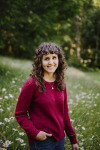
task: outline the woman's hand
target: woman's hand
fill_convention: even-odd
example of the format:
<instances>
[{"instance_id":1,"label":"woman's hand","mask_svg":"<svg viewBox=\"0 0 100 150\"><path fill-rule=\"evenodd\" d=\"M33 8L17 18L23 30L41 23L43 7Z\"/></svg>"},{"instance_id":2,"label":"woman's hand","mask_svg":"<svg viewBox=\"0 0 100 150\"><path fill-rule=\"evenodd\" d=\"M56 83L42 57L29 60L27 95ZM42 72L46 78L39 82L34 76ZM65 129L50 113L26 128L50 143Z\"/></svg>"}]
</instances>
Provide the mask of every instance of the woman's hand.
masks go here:
<instances>
[{"instance_id":1,"label":"woman's hand","mask_svg":"<svg viewBox=\"0 0 100 150\"><path fill-rule=\"evenodd\" d=\"M52 134L47 133L43 131L40 131L37 135L35 139L41 141L45 140L47 137L47 136L51 137L52 135Z\"/></svg>"},{"instance_id":2,"label":"woman's hand","mask_svg":"<svg viewBox=\"0 0 100 150\"><path fill-rule=\"evenodd\" d=\"M78 150L79 149L77 144L72 144L72 150Z\"/></svg>"}]
</instances>

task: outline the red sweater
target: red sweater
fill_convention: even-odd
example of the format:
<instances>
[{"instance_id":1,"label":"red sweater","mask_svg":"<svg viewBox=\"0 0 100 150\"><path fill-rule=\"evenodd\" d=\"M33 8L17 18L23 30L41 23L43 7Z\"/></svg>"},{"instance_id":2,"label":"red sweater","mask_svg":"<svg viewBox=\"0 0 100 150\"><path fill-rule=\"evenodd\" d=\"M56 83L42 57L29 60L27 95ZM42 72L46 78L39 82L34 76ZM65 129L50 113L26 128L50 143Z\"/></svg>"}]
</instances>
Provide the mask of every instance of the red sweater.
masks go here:
<instances>
[{"instance_id":1,"label":"red sweater","mask_svg":"<svg viewBox=\"0 0 100 150\"><path fill-rule=\"evenodd\" d=\"M54 138L58 141L62 139L65 135L64 131L65 129L66 133L70 140L72 144L73 144L77 143L76 136L71 124L68 112L67 95L66 87L64 91L58 91L55 82L54 83L54 89L52 89L49 83L50 82L44 81L46 82L46 86L47 92L45 93L40 93L37 86L36 85L34 80L31 76L24 84L22 88L21 92L19 96L15 112L15 116L17 120L17 121L20 125L26 132L28 137L29 145L30 145L34 144L35 138L37 134L41 131L44 131L53 135L53 139ZM29 116L28 118L27 112L29 112Z\"/></svg>"}]
</instances>

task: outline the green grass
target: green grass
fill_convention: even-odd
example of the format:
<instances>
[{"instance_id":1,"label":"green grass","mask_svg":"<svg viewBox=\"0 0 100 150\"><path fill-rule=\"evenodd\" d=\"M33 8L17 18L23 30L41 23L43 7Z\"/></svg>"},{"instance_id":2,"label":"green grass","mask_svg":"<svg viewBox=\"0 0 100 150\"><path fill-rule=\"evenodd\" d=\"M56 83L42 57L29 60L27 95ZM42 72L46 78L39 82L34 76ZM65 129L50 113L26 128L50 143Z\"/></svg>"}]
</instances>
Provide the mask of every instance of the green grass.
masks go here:
<instances>
[{"instance_id":1,"label":"green grass","mask_svg":"<svg viewBox=\"0 0 100 150\"><path fill-rule=\"evenodd\" d=\"M78 75L78 76L73 75L69 72L68 79L66 77L67 89L68 93L69 113L72 123L72 125L77 135L78 144L80 148L78 149L83 150L99 150L100 148L100 107L99 103L100 99L100 73L98 72L85 72L85 76L83 77ZM5 119L6 118L14 117L14 114L17 101L20 92L20 88L22 87L24 82L29 78L29 74L31 73L32 66L32 62L27 60L22 60L5 57L0 57L0 120L3 124L0 125L0 147L3 147L3 143L5 143L7 139L8 140L12 142L7 149L8 150L29 150L29 148L26 134L22 135L19 135L20 131L25 133L23 129L22 130L15 118L10 119L9 122L6 122ZM65 149L65 150L69 150L71 149L71 145L68 138L66 136ZM25 146L21 146L21 142L15 139L19 138L23 139L26 144ZM14 131L13 128L17 130L18 131ZM3 91L5 87L6 91Z\"/></svg>"}]
</instances>

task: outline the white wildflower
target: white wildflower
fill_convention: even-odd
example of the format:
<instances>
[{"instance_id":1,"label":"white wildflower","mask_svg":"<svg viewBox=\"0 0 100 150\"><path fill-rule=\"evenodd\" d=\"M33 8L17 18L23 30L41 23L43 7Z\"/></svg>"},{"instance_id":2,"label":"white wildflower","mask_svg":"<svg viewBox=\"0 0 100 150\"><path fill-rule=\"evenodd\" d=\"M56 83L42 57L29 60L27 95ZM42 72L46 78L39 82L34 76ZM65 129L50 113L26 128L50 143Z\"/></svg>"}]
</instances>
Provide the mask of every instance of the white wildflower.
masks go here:
<instances>
[{"instance_id":1,"label":"white wildflower","mask_svg":"<svg viewBox=\"0 0 100 150\"><path fill-rule=\"evenodd\" d=\"M83 144L83 142L79 142L79 146L82 146Z\"/></svg>"},{"instance_id":2,"label":"white wildflower","mask_svg":"<svg viewBox=\"0 0 100 150\"><path fill-rule=\"evenodd\" d=\"M1 125L5 123L0 122L0 126Z\"/></svg>"},{"instance_id":3,"label":"white wildflower","mask_svg":"<svg viewBox=\"0 0 100 150\"><path fill-rule=\"evenodd\" d=\"M2 148L0 148L0 150L6 150L8 149Z\"/></svg>"},{"instance_id":4,"label":"white wildflower","mask_svg":"<svg viewBox=\"0 0 100 150\"><path fill-rule=\"evenodd\" d=\"M5 143L3 143L3 147L8 147L9 145Z\"/></svg>"},{"instance_id":5,"label":"white wildflower","mask_svg":"<svg viewBox=\"0 0 100 150\"><path fill-rule=\"evenodd\" d=\"M24 132L21 132L18 134L23 136L24 134Z\"/></svg>"},{"instance_id":6,"label":"white wildflower","mask_svg":"<svg viewBox=\"0 0 100 150\"><path fill-rule=\"evenodd\" d=\"M8 99L8 96L5 96L5 99Z\"/></svg>"},{"instance_id":7,"label":"white wildflower","mask_svg":"<svg viewBox=\"0 0 100 150\"><path fill-rule=\"evenodd\" d=\"M92 98L88 96L87 98L89 99Z\"/></svg>"},{"instance_id":8,"label":"white wildflower","mask_svg":"<svg viewBox=\"0 0 100 150\"><path fill-rule=\"evenodd\" d=\"M16 140L21 140L21 138L17 138Z\"/></svg>"},{"instance_id":9,"label":"white wildflower","mask_svg":"<svg viewBox=\"0 0 100 150\"><path fill-rule=\"evenodd\" d=\"M23 143L22 145L21 143L21 146L25 146L26 144L27 143Z\"/></svg>"},{"instance_id":10,"label":"white wildflower","mask_svg":"<svg viewBox=\"0 0 100 150\"><path fill-rule=\"evenodd\" d=\"M80 135L80 137L83 137L83 135Z\"/></svg>"},{"instance_id":11,"label":"white wildflower","mask_svg":"<svg viewBox=\"0 0 100 150\"><path fill-rule=\"evenodd\" d=\"M12 142L8 140L5 142L7 145L10 145Z\"/></svg>"},{"instance_id":12,"label":"white wildflower","mask_svg":"<svg viewBox=\"0 0 100 150\"><path fill-rule=\"evenodd\" d=\"M12 83L15 83L15 81L12 81Z\"/></svg>"},{"instance_id":13,"label":"white wildflower","mask_svg":"<svg viewBox=\"0 0 100 150\"><path fill-rule=\"evenodd\" d=\"M13 98L13 95L11 94L9 94L9 97Z\"/></svg>"},{"instance_id":14,"label":"white wildflower","mask_svg":"<svg viewBox=\"0 0 100 150\"><path fill-rule=\"evenodd\" d=\"M97 93L97 96L99 96L99 93Z\"/></svg>"},{"instance_id":15,"label":"white wildflower","mask_svg":"<svg viewBox=\"0 0 100 150\"><path fill-rule=\"evenodd\" d=\"M7 90L5 89L4 87L2 90L3 92Z\"/></svg>"},{"instance_id":16,"label":"white wildflower","mask_svg":"<svg viewBox=\"0 0 100 150\"><path fill-rule=\"evenodd\" d=\"M22 143L25 141L22 139L18 140Z\"/></svg>"},{"instance_id":17,"label":"white wildflower","mask_svg":"<svg viewBox=\"0 0 100 150\"><path fill-rule=\"evenodd\" d=\"M3 119L7 122L10 122L10 119L6 118Z\"/></svg>"},{"instance_id":18,"label":"white wildflower","mask_svg":"<svg viewBox=\"0 0 100 150\"><path fill-rule=\"evenodd\" d=\"M13 120L14 120L15 117L11 117L8 119Z\"/></svg>"},{"instance_id":19,"label":"white wildflower","mask_svg":"<svg viewBox=\"0 0 100 150\"><path fill-rule=\"evenodd\" d=\"M69 112L70 113L72 113L71 109Z\"/></svg>"},{"instance_id":20,"label":"white wildflower","mask_svg":"<svg viewBox=\"0 0 100 150\"><path fill-rule=\"evenodd\" d=\"M88 104L85 104L85 106L88 106Z\"/></svg>"},{"instance_id":21,"label":"white wildflower","mask_svg":"<svg viewBox=\"0 0 100 150\"><path fill-rule=\"evenodd\" d=\"M79 146L80 150L84 150L84 147L80 147Z\"/></svg>"},{"instance_id":22,"label":"white wildflower","mask_svg":"<svg viewBox=\"0 0 100 150\"><path fill-rule=\"evenodd\" d=\"M75 120L71 119L70 118L71 122L75 122L73 121Z\"/></svg>"},{"instance_id":23,"label":"white wildflower","mask_svg":"<svg viewBox=\"0 0 100 150\"><path fill-rule=\"evenodd\" d=\"M0 111L2 112L3 110L1 107Z\"/></svg>"},{"instance_id":24,"label":"white wildflower","mask_svg":"<svg viewBox=\"0 0 100 150\"><path fill-rule=\"evenodd\" d=\"M83 98L84 98L84 96L80 97Z\"/></svg>"},{"instance_id":25,"label":"white wildflower","mask_svg":"<svg viewBox=\"0 0 100 150\"><path fill-rule=\"evenodd\" d=\"M76 126L75 129L76 130L78 130Z\"/></svg>"},{"instance_id":26,"label":"white wildflower","mask_svg":"<svg viewBox=\"0 0 100 150\"><path fill-rule=\"evenodd\" d=\"M11 130L18 131L17 129L13 128L11 128L13 129Z\"/></svg>"},{"instance_id":27,"label":"white wildflower","mask_svg":"<svg viewBox=\"0 0 100 150\"><path fill-rule=\"evenodd\" d=\"M75 134L78 136L79 136L79 134Z\"/></svg>"},{"instance_id":28,"label":"white wildflower","mask_svg":"<svg viewBox=\"0 0 100 150\"><path fill-rule=\"evenodd\" d=\"M21 88L18 89L21 91Z\"/></svg>"},{"instance_id":29,"label":"white wildflower","mask_svg":"<svg viewBox=\"0 0 100 150\"><path fill-rule=\"evenodd\" d=\"M85 127L82 127L83 130L85 130Z\"/></svg>"},{"instance_id":30,"label":"white wildflower","mask_svg":"<svg viewBox=\"0 0 100 150\"><path fill-rule=\"evenodd\" d=\"M82 95L86 95L86 92L82 92Z\"/></svg>"},{"instance_id":31,"label":"white wildflower","mask_svg":"<svg viewBox=\"0 0 100 150\"><path fill-rule=\"evenodd\" d=\"M32 12L34 11L30 11L30 14L34 13Z\"/></svg>"},{"instance_id":32,"label":"white wildflower","mask_svg":"<svg viewBox=\"0 0 100 150\"><path fill-rule=\"evenodd\" d=\"M73 88L77 88L79 86L75 85L77 86L73 86Z\"/></svg>"},{"instance_id":33,"label":"white wildflower","mask_svg":"<svg viewBox=\"0 0 100 150\"><path fill-rule=\"evenodd\" d=\"M93 103L90 101L88 101L88 103Z\"/></svg>"}]
</instances>

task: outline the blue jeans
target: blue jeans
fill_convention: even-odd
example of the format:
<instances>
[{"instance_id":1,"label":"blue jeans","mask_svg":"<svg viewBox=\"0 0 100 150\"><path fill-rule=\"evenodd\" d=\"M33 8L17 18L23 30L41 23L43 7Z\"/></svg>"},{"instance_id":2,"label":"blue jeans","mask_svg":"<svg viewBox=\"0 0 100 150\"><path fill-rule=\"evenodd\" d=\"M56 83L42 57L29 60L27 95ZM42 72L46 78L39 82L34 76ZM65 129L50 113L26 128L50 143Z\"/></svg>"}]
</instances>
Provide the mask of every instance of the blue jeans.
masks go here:
<instances>
[{"instance_id":1,"label":"blue jeans","mask_svg":"<svg viewBox=\"0 0 100 150\"><path fill-rule=\"evenodd\" d=\"M33 145L30 146L30 150L64 150L65 138L64 138L59 141L56 140L52 138L48 137L43 141L38 141L36 140Z\"/></svg>"}]
</instances>

